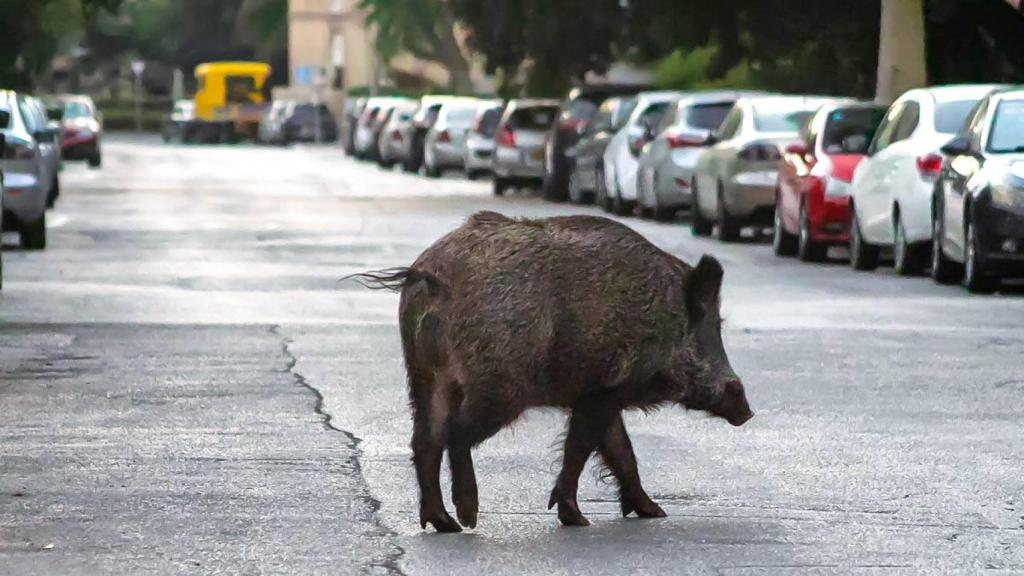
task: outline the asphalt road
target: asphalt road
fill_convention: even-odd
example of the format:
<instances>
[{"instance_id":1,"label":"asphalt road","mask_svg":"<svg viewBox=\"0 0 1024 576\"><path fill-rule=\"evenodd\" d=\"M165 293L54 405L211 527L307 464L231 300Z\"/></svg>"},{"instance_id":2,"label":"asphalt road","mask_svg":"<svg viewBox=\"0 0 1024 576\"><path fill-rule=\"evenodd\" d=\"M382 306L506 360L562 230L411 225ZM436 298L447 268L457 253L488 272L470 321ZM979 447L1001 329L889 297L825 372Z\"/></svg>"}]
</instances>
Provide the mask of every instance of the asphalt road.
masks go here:
<instances>
[{"instance_id":1,"label":"asphalt road","mask_svg":"<svg viewBox=\"0 0 1024 576\"><path fill-rule=\"evenodd\" d=\"M621 519L613 490L586 472L579 503L594 525L584 529L563 529L545 505L554 479L564 416L537 411L485 444L475 454L481 497L480 526L459 535L438 535L418 528L415 481L408 446L410 426L396 319L398 298L337 281L350 272L409 264L432 241L479 209L530 217L596 210L547 204L524 193L493 199L487 183L421 179L346 160L333 148L178 147L123 137L108 142L102 171L72 165L64 172L64 195L51 217L47 251L21 253L7 236L0 317L0 574L545 574L1024 574L1024 296L1018 291L985 298L884 271L859 275L841 263L813 266L775 259L766 243L724 244L692 237L685 223L627 222L660 246L690 261L712 252L725 264L725 342L757 416L741 429L679 409L627 417L647 491L670 515L660 520Z\"/></svg>"}]
</instances>

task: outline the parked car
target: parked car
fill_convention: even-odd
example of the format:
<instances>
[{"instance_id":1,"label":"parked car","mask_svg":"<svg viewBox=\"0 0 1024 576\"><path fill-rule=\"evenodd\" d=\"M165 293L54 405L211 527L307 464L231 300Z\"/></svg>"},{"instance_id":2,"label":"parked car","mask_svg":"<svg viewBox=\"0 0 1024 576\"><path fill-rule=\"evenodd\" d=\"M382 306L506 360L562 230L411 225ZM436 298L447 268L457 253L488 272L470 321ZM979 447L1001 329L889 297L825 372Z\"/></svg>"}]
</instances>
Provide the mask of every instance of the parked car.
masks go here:
<instances>
[{"instance_id":1,"label":"parked car","mask_svg":"<svg viewBox=\"0 0 1024 576\"><path fill-rule=\"evenodd\" d=\"M38 98L34 96L23 96L21 102L24 118L36 140L43 160L44 174L42 181L46 190L46 208L52 208L60 194L60 173L62 162L61 123L49 120L45 104Z\"/></svg>"},{"instance_id":2,"label":"parked car","mask_svg":"<svg viewBox=\"0 0 1024 576\"><path fill-rule=\"evenodd\" d=\"M467 136L472 127L481 103L480 99L460 98L447 101L440 108L436 122L427 133L424 144L424 172L429 177L439 177L444 171L454 169L463 170Z\"/></svg>"},{"instance_id":3,"label":"parked car","mask_svg":"<svg viewBox=\"0 0 1024 576\"><path fill-rule=\"evenodd\" d=\"M736 92L709 92L684 96L668 107L659 125L652 131L655 135L642 149L637 172L637 198L642 214L654 216L657 220L670 221L678 210L689 207L691 203L691 185L696 165L710 135L719 128L726 115L741 94Z\"/></svg>"},{"instance_id":4,"label":"parked car","mask_svg":"<svg viewBox=\"0 0 1024 576\"><path fill-rule=\"evenodd\" d=\"M292 101L285 109L281 129L281 142L286 145L296 142L309 142L332 143L337 141L338 135L337 125L332 114L325 104L320 104L297 102Z\"/></svg>"},{"instance_id":5,"label":"parked car","mask_svg":"<svg viewBox=\"0 0 1024 576\"><path fill-rule=\"evenodd\" d=\"M635 96L614 96L602 102L595 116L587 125L576 144L567 149L565 153L572 165L568 195L570 201L575 204L582 204L593 200L602 206L607 204L608 198L603 173L603 155L609 143L616 133L624 126L630 115L636 102Z\"/></svg>"},{"instance_id":6,"label":"parked car","mask_svg":"<svg viewBox=\"0 0 1024 576\"><path fill-rule=\"evenodd\" d=\"M284 131L284 123L286 116L286 111L293 101L285 99L274 99L265 112L263 118L260 123L257 134L257 142L264 144L272 144L281 145L285 144Z\"/></svg>"},{"instance_id":7,"label":"parked car","mask_svg":"<svg viewBox=\"0 0 1024 576\"><path fill-rule=\"evenodd\" d=\"M5 146L0 163L0 170L4 172L3 229L19 232L21 245L27 249L43 249L46 245L46 220L47 196L52 176L47 170L46 147L56 147L58 131L44 127L40 129L26 97L10 90L0 90L0 110L6 118L0 125L0 133L4 136Z\"/></svg>"},{"instance_id":8,"label":"parked car","mask_svg":"<svg viewBox=\"0 0 1024 576\"><path fill-rule=\"evenodd\" d=\"M655 131L665 113L684 93L673 91L660 91L658 92L642 92L637 96L635 105L625 124L612 138L603 155L603 173L606 189L610 199L604 207L620 215L631 214L637 202L637 176L639 165L638 159L642 149L655 135Z\"/></svg>"},{"instance_id":9,"label":"parked car","mask_svg":"<svg viewBox=\"0 0 1024 576\"><path fill-rule=\"evenodd\" d=\"M942 167L939 148L950 140L964 123L972 108L997 87L993 85L965 85L927 88L908 91L890 107L868 151L869 158L860 164L855 172L851 192L853 206L850 237L851 265L858 270L871 270L878 267L881 249L892 249L895 268L900 274L909 275L920 273L928 262L932 235L931 224L932 193Z\"/></svg>"},{"instance_id":10,"label":"parked car","mask_svg":"<svg viewBox=\"0 0 1024 576\"><path fill-rule=\"evenodd\" d=\"M404 160L408 153L408 140L413 120L413 116L418 108L418 101L410 100L396 106L389 115L378 141L378 162L382 167L389 168Z\"/></svg>"},{"instance_id":11,"label":"parked car","mask_svg":"<svg viewBox=\"0 0 1024 576\"><path fill-rule=\"evenodd\" d=\"M692 228L695 235L708 236L717 222L720 241L730 242L738 240L743 225L770 225L773 219L778 166L781 156L781 150L798 139L800 128L821 106L837 100L818 97L790 96L753 96L739 99L728 113L722 125L710 138L710 146L699 158L692 187L693 206L691 210Z\"/></svg>"},{"instance_id":12,"label":"parked car","mask_svg":"<svg viewBox=\"0 0 1024 576\"><path fill-rule=\"evenodd\" d=\"M0 131L0 233L2 233L4 226L4 204L3 199L5 195L4 177L4 173L2 165L2 160L6 150L5 135ZM3 279L3 261L2 238L0 238L0 291L2 291ZM0 107L0 126L6 126L9 121L9 113Z\"/></svg>"},{"instance_id":13,"label":"parked car","mask_svg":"<svg viewBox=\"0 0 1024 576\"><path fill-rule=\"evenodd\" d=\"M408 136L404 136L403 141L407 143L407 147L403 161L403 171L417 173L423 165L424 155L424 147L427 134L437 120L442 104L453 97L440 95L442 96L424 96L421 100L418 108L413 117L413 121L409 129Z\"/></svg>"},{"instance_id":14,"label":"parked car","mask_svg":"<svg viewBox=\"0 0 1024 576\"><path fill-rule=\"evenodd\" d=\"M548 134L558 115L558 101L551 100L519 99L510 101L505 109L497 129L492 170L494 175L493 182L493 191L495 195L502 195L509 186L514 185L542 183L544 176L544 165L545 143Z\"/></svg>"},{"instance_id":15,"label":"parked car","mask_svg":"<svg viewBox=\"0 0 1024 576\"><path fill-rule=\"evenodd\" d=\"M375 161L378 151L378 140L390 110L400 103L409 101L408 99L395 97L375 97L369 99L361 116L356 130L354 148L356 157Z\"/></svg>"},{"instance_id":16,"label":"parked car","mask_svg":"<svg viewBox=\"0 0 1024 576\"><path fill-rule=\"evenodd\" d=\"M838 103L824 105L802 129L800 141L787 146L780 164L775 201L773 232L773 249L777 256L798 255L802 261L819 261L824 259L830 246L847 244L849 232L849 203L850 185L855 168L866 156L867 149L886 111L886 107L871 103Z\"/></svg>"},{"instance_id":17,"label":"parked car","mask_svg":"<svg viewBox=\"0 0 1024 576\"><path fill-rule=\"evenodd\" d=\"M940 150L945 155L939 180L935 185L932 200L932 276L936 281L945 283L962 279L963 284L970 292L987 293L997 290L1003 277L1024 277L1024 89L1017 88L994 93L982 100L960 132Z\"/></svg>"},{"instance_id":18,"label":"parked car","mask_svg":"<svg viewBox=\"0 0 1024 576\"><path fill-rule=\"evenodd\" d=\"M472 128L467 136L464 164L466 178L473 180L491 173L497 128L502 116L504 105L502 101L490 101L482 104L479 108Z\"/></svg>"},{"instance_id":19,"label":"parked car","mask_svg":"<svg viewBox=\"0 0 1024 576\"><path fill-rule=\"evenodd\" d=\"M162 139L166 143L176 140L182 143L193 141L193 123L195 119L195 113L194 102L190 100L178 100L174 104L171 112L163 118L161 132Z\"/></svg>"},{"instance_id":20,"label":"parked car","mask_svg":"<svg viewBox=\"0 0 1024 576\"><path fill-rule=\"evenodd\" d=\"M346 155L351 156L355 156L355 137L360 117L365 109L368 98L346 98L344 105L345 117L342 126L342 132L341 136Z\"/></svg>"},{"instance_id":21,"label":"parked car","mask_svg":"<svg viewBox=\"0 0 1024 576\"><path fill-rule=\"evenodd\" d=\"M62 110L59 118L61 133L61 155L63 160L74 161L86 161L91 168L99 168L102 164L102 141L103 131L102 118L90 96L80 95L65 95L57 98Z\"/></svg>"},{"instance_id":22,"label":"parked car","mask_svg":"<svg viewBox=\"0 0 1024 576\"><path fill-rule=\"evenodd\" d=\"M547 199L554 201L565 201L568 197L568 186L573 167L572 160L565 152L578 142L580 135L596 114L603 101L612 96L634 95L650 88L643 85L602 84L600 85L587 85L573 88L561 103L557 123L553 125L545 147L543 196Z\"/></svg>"}]
</instances>

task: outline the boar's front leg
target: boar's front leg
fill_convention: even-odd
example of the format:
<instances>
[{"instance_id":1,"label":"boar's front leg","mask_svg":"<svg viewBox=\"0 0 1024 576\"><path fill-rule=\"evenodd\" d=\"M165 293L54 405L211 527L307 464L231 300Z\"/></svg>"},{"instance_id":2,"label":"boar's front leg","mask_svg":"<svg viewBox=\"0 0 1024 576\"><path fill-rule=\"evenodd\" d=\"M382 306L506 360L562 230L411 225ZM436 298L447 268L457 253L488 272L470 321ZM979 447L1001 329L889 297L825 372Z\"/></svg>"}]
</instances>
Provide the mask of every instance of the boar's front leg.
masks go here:
<instances>
[{"instance_id":1,"label":"boar's front leg","mask_svg":"<svg viewBox=\"0 0 1024 576\"><path fill-rule=\"evenodd\" d=\"M635 511L639 517L653 518L667 516L659 505L652 501L642 486L637 467L637 462L624 423L621 411L612 418L599 448L600 454L607 467L612 471L619 485L620 503L623 517Z\"/></svg>"},{"instance_id":2,"label":"boar's front leg","mask_svg":"<svg viewBox=\"0 0 1024 576\"><path fill-rule=\"evenodd\" d=\"M600 444L611 421L618 410L604 397L592 397L580 400L572 409L564 446L563 464L549 501L549 509L557 504L559 521L566 526L589 526L589 522L582 514L577 504L578 481L588 459Z\"/></svg>"}]
</instances>

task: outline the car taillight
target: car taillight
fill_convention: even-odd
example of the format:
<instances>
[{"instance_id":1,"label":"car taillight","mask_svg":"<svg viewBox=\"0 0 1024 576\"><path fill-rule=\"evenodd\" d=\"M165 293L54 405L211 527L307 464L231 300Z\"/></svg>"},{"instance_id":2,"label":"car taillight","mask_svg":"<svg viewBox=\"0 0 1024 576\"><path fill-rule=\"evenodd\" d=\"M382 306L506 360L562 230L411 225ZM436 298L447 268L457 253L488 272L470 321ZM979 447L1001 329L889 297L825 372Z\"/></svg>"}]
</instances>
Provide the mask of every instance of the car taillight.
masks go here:
<instances>
[{"instance_id":1,"label":"car taillight","mask_svg":"<svg viewBox=\"0 0 1024 576\"><path fill-rule=\"evenodd\" d=\"M503 147L515 147L516 144L514 132L510 127L506 126L499 131L497 139L497 145Z\"/></svg>"},{"instance_id":2,"label":"car taillight","mask_svg":"<svg viewBox=\"0 0 1024 576\"><path fill-rule=\"evenodd\" d=\"M751 143L738 153L740 158L746 161L757 162L766 162L777 161L781 159L781 154L777 146L769 143Z\"/></svg>"},{"instance_id":3,"label":"car taillight","mask_svg":"<svg viewBox=\"0 0 1024 576\"><path fill-rule=\"evenodd\" d=\"M392 131L391 135L391 139L394 141L401 141L402 139L402 135L400 131L396 129Z\"/></svg>"},{"instance_id":4,"label":"car taillight","mask_svg":"<svg viewBox=\"0 0 1024 576\"><path fill-rule=\"evenodd\" d=\"M666 137L666 141L669 147L673 149L685 148L702 147L704 144L704 140L693 136L674 134L668 134Z\"/></svg>"},{"instance_id":5,"label":"car taillight","mask_svg":"<svg viewBox=\"0 0 1024 576\"><path fill-rule=\"evenodd\" d=\"M438 137L438 142L445 143L451 142L451 136L448 130L442 130Z\"/></svg>"},{"instance_id":6,"label":"car taillight","mask_svg":"<svg viewBox=\"0 0 1024 576\"><path fill-rule=\"evenodd\" d=\"M922 177L926 179L934 179L938 177L941 171L943 159L940 155L932 153L917 158L916 162L918 170Z\"/></svg>"}]
</instances>

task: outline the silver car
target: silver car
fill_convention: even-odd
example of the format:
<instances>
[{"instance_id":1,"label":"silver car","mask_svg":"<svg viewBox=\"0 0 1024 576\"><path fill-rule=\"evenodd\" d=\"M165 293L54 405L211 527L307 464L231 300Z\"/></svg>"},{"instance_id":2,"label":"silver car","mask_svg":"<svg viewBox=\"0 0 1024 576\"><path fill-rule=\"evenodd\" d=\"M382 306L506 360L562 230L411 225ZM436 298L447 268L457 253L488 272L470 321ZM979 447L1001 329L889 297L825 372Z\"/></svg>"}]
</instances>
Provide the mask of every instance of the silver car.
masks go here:
<instances>
[{"instance_id":1,"label":"silver car","mask_svg":"<svg viewBox=\"0 0 1024 576\"><path fill-rule=\"evenodd\" d=\"M397 105L404 102L411 102L412 100L406 98L392 97L373 97L368 100L356 127L354 146L356 156L360 158L375 160L378 152L378 139L383 129L383 124L390 110Z\"/></svg>"},{"instance_id":2,"label":"silver car","mask_svg":"<svg viewBox=\"0 0 1024 576\"><path fill-rule=\"evenodd\" d=\"M465 149L464 169L468 179L473 180L491 172L493 154L495 146L495 135L502 115L504 104L500 101L492 101L484 104L479 108L475 122L467 137Z\"/></svg>"},{"instance_id":3,"label":"silver car","mask_svg":"<svg viewBox=\"0 0 1024 576\"><path fill-rule=\"evenodd\" d=\"M696 167L692 193L693 199L692 222L693 232L698 235L709 235L714 224L718 224L720 240L729 242L738 240L743 225L771 225L777 174L782 149L799 139L800 127L824 104L842 100L817 97L785 96L742 97L731 108L721 126L709 139L710 147L701 155Z\"/></svg>"},{"instance_id":4,"label":"silver car","mask_svg":"<svg viewBox=\"0 0 1024 576\"><path fill-rule=\"evenodd\" d=\"M12 91L0 90L0 134L4 135L5 145L0 167L4 175L3 229L19 232L21 245L27 249L43 249L46 245L46 222L47 196L53 176L47 169L47 149L57 147L57 133L50 129L36 129L38 123L31 112L32 107L26 98Z\"/></svg>"},{"instance_id":5,"label":"silver car","mask_svg":"<svg viewBox=\"0 0 1024 576\"><path fill-rule=\"evenodd\" d=\"M43 166L45 173L43 181L46 188L47 208L53 207L60 193L60 171L62 159L61 125L59 121L50 120L47 113L45 104L39 99L33 96L24 96L23 112L31 132L36 138L43 160Z\"/></svg>"},{"instance_id":6,"label":"silver car","mask_svg":"<svg viewBox=\"0 0 1024 576\"><path fill-rule=\"evenodd\" d=\"M474 123L481 101L473 98L459 98L446 101L440 108L436 121L427 133L424 142L424 172L429 177L439 177L445 170L454 169L462 170L464 166L465 148L467 136Z\"/></svg>"},{"instance_id":7,"label":"silver car","mask_svg":"<svg viewBox=\"0 0 1024 576\"><path fill-rule=\"evenodd\" d=\"M406 158L408 147L408 140L412 127L413 117L420 104L416 101L409 101L398 104L391 112L378 140L378 163L383 167L389 168L402 161Z\"/></svg>"},{"instance_id":8,"label":"silver car","mask_svg":"<svg viewBox=\"0 0 1024 576\"><path fill-rule=\"evenodd\" d=\"M560 102L556 100L521 99L509 101L498 127L495 140L495 149L492 169L494 174L493 189L495 195L502 195L509 186L520 183L539 184L543 181L545 146L547 136L558 115Z\"/></svg>"},{"instance_id":9,"label":"silver car","mask_svg":"<svg viewBox=\"0 0 1024 576\"><path fill-rule=\"evenodd\" d=\"M735 92L711 92L684 96L667 110L653 136L643 148L637 174L638 200L642 214L650 214L662 221L671 220L679 209L689 207L691 203L691 187L697 163L706 146L708 138L718 128L740 95Z\"/></svg>"}]
</instances>

